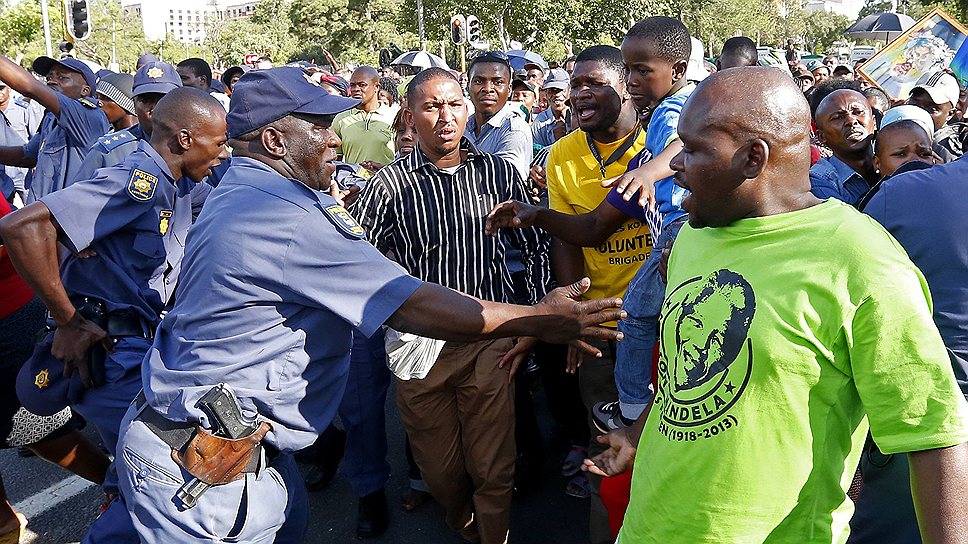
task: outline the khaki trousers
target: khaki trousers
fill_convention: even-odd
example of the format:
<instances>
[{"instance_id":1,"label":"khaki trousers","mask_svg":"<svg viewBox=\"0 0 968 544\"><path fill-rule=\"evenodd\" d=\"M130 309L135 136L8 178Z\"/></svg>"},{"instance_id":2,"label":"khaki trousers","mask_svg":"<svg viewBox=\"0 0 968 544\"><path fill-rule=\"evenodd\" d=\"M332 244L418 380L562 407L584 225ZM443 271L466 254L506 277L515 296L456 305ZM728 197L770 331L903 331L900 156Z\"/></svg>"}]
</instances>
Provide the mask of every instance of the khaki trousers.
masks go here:
<instances>
[{"instance_id":1,"label":"khaki trousers","mask_svg":"<svg viewBox=\"0 0 968 544\"><path fill-rule=\"evenodd\" d=\"M497 368L498 361L513 346L510 338L461 344L447 342L428 375L422 380L397 381L397 398L399 411L410 440L415 460L432 495L445 510L447 524L468 541L486 544L506 543L509 530L515 459L513 383L509 383L507 370Z\"/></svg>"}]
</instances>

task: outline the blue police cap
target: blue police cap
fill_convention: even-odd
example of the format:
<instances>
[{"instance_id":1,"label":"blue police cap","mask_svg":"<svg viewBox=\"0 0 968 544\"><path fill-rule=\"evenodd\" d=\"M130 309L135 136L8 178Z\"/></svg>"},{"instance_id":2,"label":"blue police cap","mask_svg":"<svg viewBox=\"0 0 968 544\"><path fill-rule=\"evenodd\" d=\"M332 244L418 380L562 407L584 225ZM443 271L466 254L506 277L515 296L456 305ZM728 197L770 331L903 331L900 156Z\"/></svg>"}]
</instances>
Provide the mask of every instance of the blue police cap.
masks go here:
<instances>
[{"instance_id":1,"label":"blue police cap","mask_svg":"<svg viewBox=\"0 0 968 544\"><path fill-rule=\"evenodd\" d=\"M52 335L36 347L30 359L21 367L16 380L16 393L23 407L34 414L48 416L55 414L79 399L84 390L79 374L75 371L69 379L63 376L64 363L53 357L50 352Z\"/></svg>"},{"instance_id":2,"label":"blue police cap","mask_svg":"<svg viewBox=\"0 0 968 544\"><path fill-rule=\"evenodd\" d=\"M45 56L40 56L35 59L32 64L33 71L41 75L46 77L55 65L80 73L83 76L93 95L96 85L96 76L89 66L84 62L72 57L68 57L58 60Z\"/></svg>"},{"instance_id":3,"label":"blue police cap","mask_svg":"<svg viewBox=\"0 0 968 544\"><path fill-rule=\"evenodd\" d=\"M352 108L360 104L359 100L332 95L315 82L309 73L297 67L283 66L282 67L252 71L244 75L235 85L231 99L229 112L226 119L228 126L228 137L235 137L250 132L293 113L300 113L321 115L338 113Z\"/></svg>"},{"instance_id":4,"label":"blue police cap","mask_svg":"<svg viewBox=\"0 0 968 544\"><path fill-rule=\"evenodd\" d=\"M137 96L142 94L153 93L167 94L171 90L182 87L181 79L176 70L173 66L167 63L159 61L154 61L146 64L139 69L134 76L133 91L132 96Z\"/></svg>"}]
</instances>

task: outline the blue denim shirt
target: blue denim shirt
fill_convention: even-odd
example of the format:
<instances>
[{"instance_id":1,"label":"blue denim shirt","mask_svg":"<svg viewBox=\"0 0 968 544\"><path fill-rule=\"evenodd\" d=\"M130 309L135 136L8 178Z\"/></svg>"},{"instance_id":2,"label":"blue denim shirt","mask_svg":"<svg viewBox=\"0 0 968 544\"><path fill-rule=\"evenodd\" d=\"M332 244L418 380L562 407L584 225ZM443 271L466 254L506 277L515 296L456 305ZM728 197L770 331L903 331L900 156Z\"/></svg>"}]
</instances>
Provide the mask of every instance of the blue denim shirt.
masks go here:
<instances>
[{"instance_id":1,"label":"blue denim shirt","mask_svg":"<svg viewBox=\"0 0 968 544\"><path fill-rule=\"evenodd\" d=\"M809 173L811 184L811 192L820 199L835 198L855 207L870 189L868 182L848 165L834 156L826 158L822 159L812 166Z\"/></svg>"}]
</instances>

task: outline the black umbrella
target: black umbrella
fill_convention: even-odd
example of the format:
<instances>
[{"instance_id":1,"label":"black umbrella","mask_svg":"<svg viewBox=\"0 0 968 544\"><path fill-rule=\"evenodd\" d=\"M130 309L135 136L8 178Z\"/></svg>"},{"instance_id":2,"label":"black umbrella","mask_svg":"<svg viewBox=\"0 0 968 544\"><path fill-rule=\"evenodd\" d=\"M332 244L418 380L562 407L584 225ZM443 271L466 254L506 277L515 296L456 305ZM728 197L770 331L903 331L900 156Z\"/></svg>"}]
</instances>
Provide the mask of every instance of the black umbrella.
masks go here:
<instances>
[{"instance_id":1,"label":"black umbrella","mask_svg":"<svg viewBox=\"0 0 968 544\"><path fill-rule=\"evenodd\" d=\"M844 33L847 36L857 39L882 40L889 41L894 39L915 24L915 20L906 15L888 12L888 13L871 14L853 23Z\"/></svg>"}]
</instances>

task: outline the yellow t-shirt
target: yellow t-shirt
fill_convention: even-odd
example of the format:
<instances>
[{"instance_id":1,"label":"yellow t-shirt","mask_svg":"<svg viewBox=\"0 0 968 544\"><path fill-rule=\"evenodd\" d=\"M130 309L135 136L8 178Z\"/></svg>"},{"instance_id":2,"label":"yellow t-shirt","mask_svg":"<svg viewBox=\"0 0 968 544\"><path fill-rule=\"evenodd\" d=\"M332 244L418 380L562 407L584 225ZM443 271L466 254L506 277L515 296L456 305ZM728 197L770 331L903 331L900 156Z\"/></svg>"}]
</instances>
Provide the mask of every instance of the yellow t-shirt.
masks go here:
<instances>
[{"instance_id":1,"label":"yellow t-shirt","mask_svg":"<svg viewBox=\"0 0 968 544\"><path fill-rule=\"evenodd\" d=\"M624 174L628 164L645 146L645 132L641 131L634 144L616 161L606 167L606 176L602 177L601 168L588 146L585 132L576 130L559 140L551 147L546 166L546 175L551 209L571 215L576 215L591 212L604 200L610 189L601 187L601 181ZM631 219L621 226L602 246L595 248L582 248L584 259L584 271L591 281L591 286L586 295L587 299L622 297L629 283L642 263L648 256L653 244L647 222ZM627 136L610 143L596 142L600 157L606 161L625 140Z\"/></svg>"}]
</instances>

